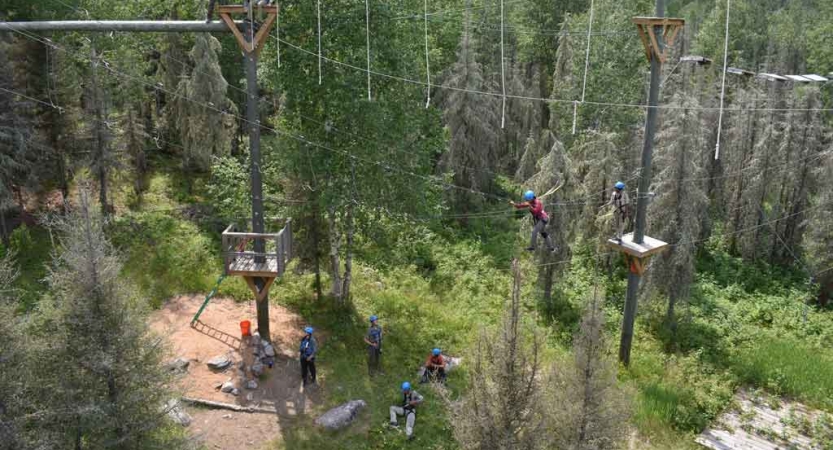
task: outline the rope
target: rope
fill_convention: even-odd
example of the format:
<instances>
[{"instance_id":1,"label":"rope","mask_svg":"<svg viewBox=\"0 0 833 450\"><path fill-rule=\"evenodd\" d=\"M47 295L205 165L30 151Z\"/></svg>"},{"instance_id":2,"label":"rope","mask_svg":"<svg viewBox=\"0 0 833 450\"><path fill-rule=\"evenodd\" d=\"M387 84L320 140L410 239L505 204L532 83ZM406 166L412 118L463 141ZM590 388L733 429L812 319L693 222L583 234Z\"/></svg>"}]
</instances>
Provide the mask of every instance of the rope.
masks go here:
<instances>
[{"instance_id":1,"label":"rope","mask_svg":"<svg viewBox=\"0 0 833 450\"><path fill-rule=\"evenodd\" d=\"M426 109L430 106L431 98L431 89L430 70L429 53L428 30L428 10L427 8L428 4L428 0L424 0L424 25L425 47L425 60L426 64L427 86L427 100L425 105Z\"/></svg>"},{"instance_id":2,"label":"rope","mask_svg":"<svg viewBox=\"0 0 833 450\"><path fill-rule=\"evenodd\" d=\"M366 37L367 59L367 91L368 101L371 101L371 77L370 54L370 50L369 27L369 0L365 0L366 10Z\"/></svg>"},{"instance_id":3,"label":"rope","mask_svg":"<svg viewBox=\"0 0 833 450\"><path fill-rule=\"evenodd\" d=\"M582 90L581 99L581 103L584 103L585 99L589 62L589 58L591 46L591 40L592 26L594 14L594 1L591 0L589 12L588 28L587 33L586 42L585 63L584 68ZM573 111L572 134L576 135L577 115L578 103L573 101Z\"/></svg>"},{"instance_id":4,"label":"rope","mask_svg":"<svg viewBox=\"0 0 833 450\"><path fill-rule=\"evenodd\" d=\"M727 0L726 5L726 18L724 44L724 65L721 84L720 105L717 132L717 138L715 150L715 160L719 160L720 149L720 145L724 107L725 85L728 63L728 49L729 37L730 15L730 0Z\"/></svg>"},{"instance_id":5,"label":"rope","mask_svg":"<svg viewBox=\"0 0 833 450\"><path fill-rule=\"evenodd\" d=\"M318 50L318 63L319 85L323 84L322 83L322 63L321 40L321 17L320 6L321 0L317 0L317 25L318 34L317 32Z\"/></svg>"},{"instance_id":6,"label":"rope","mask_svg":"<svg viewBox=\"0 0 833 450\"><path fill-rule=\"evenodd\" d=\"M281 69L281 59L280 40L279 35L280 37L280 23L281 11L279 11L276 18L276 37L277 59L277 67Z\"/></svg>"},{"instance_id":7,"label":"rope","mask_svg":"<svg viewBox=\"0 0 833 450\"><path fill-rule=\"evenodd\" d=\"M500 0L500 13L501 33L500 40L501 62L501 75L502 97L502 105L501 126L502 130L505 126L506 95L505 76L504 42L504 1Z\"/></svg>"}]
</instances>

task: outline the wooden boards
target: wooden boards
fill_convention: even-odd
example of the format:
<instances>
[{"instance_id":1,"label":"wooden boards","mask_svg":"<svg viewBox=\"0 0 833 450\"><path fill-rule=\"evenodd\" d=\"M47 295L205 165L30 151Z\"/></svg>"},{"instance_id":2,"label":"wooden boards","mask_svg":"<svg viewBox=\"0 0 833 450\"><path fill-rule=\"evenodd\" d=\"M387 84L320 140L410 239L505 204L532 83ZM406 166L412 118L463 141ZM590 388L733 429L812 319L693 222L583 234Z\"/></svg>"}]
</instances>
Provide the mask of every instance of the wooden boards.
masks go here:
<instances>
[{"instance_id":1,"label":"wooden boards","mask_svg":"<svg viewBox=\"0 0 833 450\"><path fill-rule=\"evenodd\" d=\"M621 243L613 238L607 241L608 246L634 257L641 259L645 258L663 251L668 245L667 243L645 235L642 244L637 244L633 242L633 233L629 233L623 236Z\"/></svg>"},{"instance_id":2,"label":"wooden boards","mask_svg":"<svg viewBox=\"0 0 833 450\"><path fill-rule=\"evenodd\" d=\"M734 407L720 415L715 424L705 430L696 438L696 442L708 449L719 450L739 449L748 450L819 449L824 448L813 441L813 437L807 435L820 421L821 412L812 410L800 404L783 399L759 395L741 389L735 396L733 403Z\"/></svg>"}]
</instances>

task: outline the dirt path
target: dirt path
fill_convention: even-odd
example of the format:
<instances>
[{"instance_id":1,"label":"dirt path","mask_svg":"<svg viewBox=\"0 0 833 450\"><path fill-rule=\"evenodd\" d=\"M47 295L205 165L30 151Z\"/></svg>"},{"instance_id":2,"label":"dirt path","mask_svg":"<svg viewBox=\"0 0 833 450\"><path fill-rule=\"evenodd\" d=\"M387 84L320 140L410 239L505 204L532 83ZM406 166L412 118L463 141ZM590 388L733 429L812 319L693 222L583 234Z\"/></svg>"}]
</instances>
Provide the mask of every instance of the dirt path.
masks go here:
<instances>
[{"instance_id":1,"label":"dirt path","mask_svg":"<svg viewBox=\"0 0 833 450\"><path fill-rule=\"evenodd\" d=\"M240 320L256 321L249 303L238 303L226 298L214 298L200 317L201 325L194 329L189 324L204 298L197 296L180 296L171 300L151 315L151 329L170 338L172 356L190 359L189 371L180 378L179 386L184 396L240 405L274 408L277 414L253 414L188 407L194 419L189 431L209 448L226 449L247 448L258 449L279 436L281 419L302 415L315 405L320 403L319 391L315 388L305 391L301 385L299 364L295 355L295 345L302 337L304 324L301 318L292 312L277 305L270 305L270 326L277 355L275 366L257 380L258 388L251 390L245 388L247 376L238 366L241 361L251 362L251 350L240 338ZM210 370L205 362L218 355L228 355L233 361L232 367L220 372ZM221 392L217 386L231 380L241 392L238 396Z\"/></svg>"}]
</instances>

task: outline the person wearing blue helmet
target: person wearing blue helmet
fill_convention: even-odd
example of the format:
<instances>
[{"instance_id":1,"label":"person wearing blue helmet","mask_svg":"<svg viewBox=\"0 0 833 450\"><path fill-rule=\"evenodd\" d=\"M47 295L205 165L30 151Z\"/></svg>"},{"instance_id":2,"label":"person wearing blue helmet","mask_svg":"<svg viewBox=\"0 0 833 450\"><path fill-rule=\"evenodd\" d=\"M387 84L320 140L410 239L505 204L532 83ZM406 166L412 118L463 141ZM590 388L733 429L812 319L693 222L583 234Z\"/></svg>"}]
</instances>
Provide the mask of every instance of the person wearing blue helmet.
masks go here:
<instances>
[{"instance_id":1,"label":"person wearing blue helmet","mask_svg":"<svg viewBox=\"0 0 833 450\"><path fill-rule=\"evenodd\" d=\"M420 383L427 383L431 380L436 380L445 383L446 377L446 362L441 350L438 348L434 348L428 357L425 364L424 369Z\"/></svg>"},{"instance_id":2,"label":"person wearing blue helmet","mask_svg":"<svg viewBox=\"0 0 833 450\"><path fill-rule=\"evenodd\" d=\"M314 329L309 326L304 329L305 335L300 344L300 360L303 385L305 386L309 383L316 384L316 375L315 358L317 351L317 343L313 336Z\"/></svg>"},{"instance_id":3,"label":"person wearing blue helmet","mask_svg":"<svg viewBox=\"0 0 833 450\"><path fill-rule=\"evenodd\" d=\"M616 182L609 203L606 205L614 207L614 217L616 232L616 240L621 244L624 231L625 225L630 214L630 207L628 194L625 190L625 183L621 181Z\"/></svg>"},{"instance_id":4,"label":"person wearing blue helmet","mask_svg":"<svg viewBox=\"0 0 833 450\"><path fill-rule=\"evenodd\" d=\"M549 220L548 214L544 211L543 203L538 199L533 191L529 190L524 193L524 203L516 203L510 200L510 204L517 209L529 209L532 216L534 224L531 235L530 246L525 250L532 251L536 250L537 238L539 234L545 239L548 248L550 252L555 252L556 248L553 244L550 236L546 231L546 226Z\"/></svg>"},{"instance_id":5,"label":"person wearing blue helmet","mask_svg":"<svg viewBox=\"0 0 833 450\"><path fill-rule=\"evenodd\" d=\"M398 426L397 416L406 416L406 435L409 441L414 439L413 432L415 422L417 406L423 402L423 397L414 390L411 389L411 384L407 381L402 383L401 387L402 395L402 406L390 406L390 425L394 427Z\"/></svg>"},{"instance_id":6,"label":"person wearing blue helmet","mask_svg":"<svg viewBox=\"0 0 833 450\"><path fill-rule=\"evenodd\" d=\"M368 368L370 376L373 376L380 372L381 361L382 330L381 326L378 323L378 317L375 315L371 315L369 319L370 321L370 326L364 340L367 345L368 357Z\"/></svg>"}]
</instances>

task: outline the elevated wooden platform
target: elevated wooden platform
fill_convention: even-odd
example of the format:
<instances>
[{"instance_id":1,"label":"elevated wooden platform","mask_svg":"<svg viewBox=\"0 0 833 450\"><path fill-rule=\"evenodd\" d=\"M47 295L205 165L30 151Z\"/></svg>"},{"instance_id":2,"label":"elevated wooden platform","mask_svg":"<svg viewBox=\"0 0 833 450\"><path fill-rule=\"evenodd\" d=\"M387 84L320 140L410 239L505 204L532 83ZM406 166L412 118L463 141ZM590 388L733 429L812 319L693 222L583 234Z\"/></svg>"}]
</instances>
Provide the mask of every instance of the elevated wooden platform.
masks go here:
<instances>
[{"instance_id":1,"label":"elevated wooden platform","mask_svg":"<svg viewBox=\"0 0 833 450\"><path fill-rule=\"evenodd\" d=\"M224 262L224 274L234 276L273 278L282 276L293 255L291 219L287 219L283 229L277 233L259 233L239 232L234 224L230 225L222 234L222 246ZM263 252L256 252L255 247L259 240L263 245Z\"/></svg>"},{"instance_id":2,"label":"elevated wooden platform","mask_svg":"<svg viewBox=\"0 0 833 450\"><path fill-rule=\"evenodd\" d=\"M283 229L277 233L259 233L239 232L234 224L229 225L222 234L222 245L225 275L242 276L258 301L264 300L268 294L270 288L276 279L284 274L286 267L293 255L292 220L287 218ZM255 251L259 246L261 251Z\"/></svg>"},{"instance_id":3,"label":"elevated wooden platform","mask_svg":"<svg viewBox=\"0 0 833 450\"><path fill-rule=\"evenodd\" d=\"M634 257L641 259L648 257L663 251L668 245L667 243L645 235L642 244L637 244L633 242L633 233L628 233L623 236L621 244L615 239L609 239L607 242L608 246Z\"/></svg>"}]
</instances>

